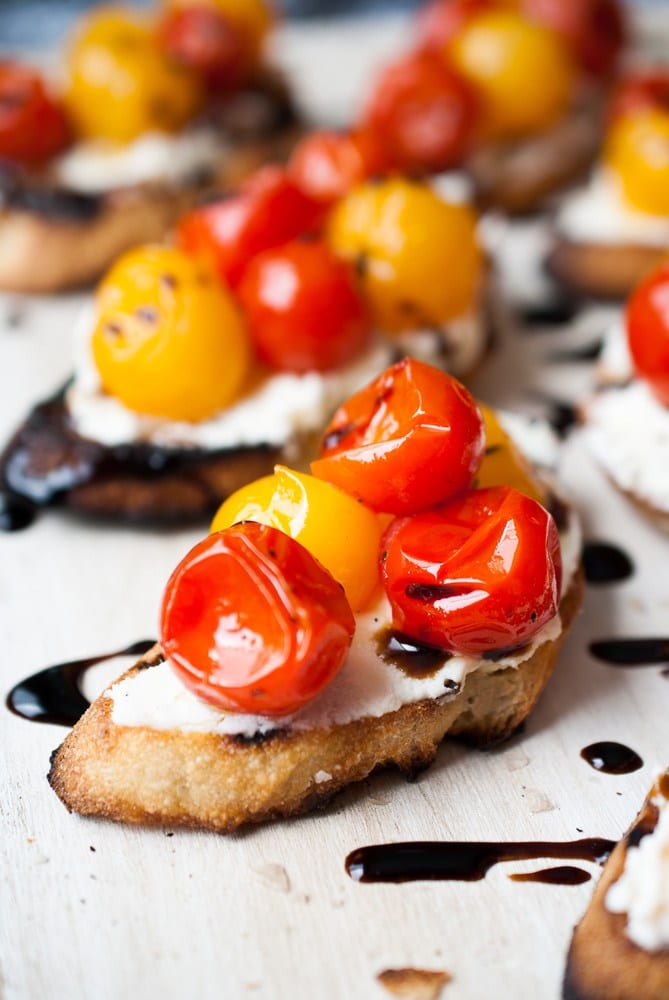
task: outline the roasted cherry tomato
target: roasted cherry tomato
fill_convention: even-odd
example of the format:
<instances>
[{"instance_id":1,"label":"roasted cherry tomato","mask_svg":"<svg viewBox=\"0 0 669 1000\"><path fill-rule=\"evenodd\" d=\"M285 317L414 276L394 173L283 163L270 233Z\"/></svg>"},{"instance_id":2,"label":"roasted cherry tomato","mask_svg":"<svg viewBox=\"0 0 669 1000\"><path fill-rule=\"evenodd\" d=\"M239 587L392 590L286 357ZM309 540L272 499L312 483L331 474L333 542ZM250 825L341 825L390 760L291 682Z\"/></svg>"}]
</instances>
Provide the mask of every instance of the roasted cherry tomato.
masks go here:
<instances>
[{"instance_id":1,"label":"roasted cherry tomato","mask_svg":"<svg viewBox=\"0 0 669 1000\"><path fill-rule=\"evenodd\" d=\"M166 7L179 9L208 4L224 17L236 30L244 41L244 46L246 62L251 66L256 65L260 59L265 40L273 21L273 14L269 4L262 0L163 0Z\"/></svg>"},{"instance_id":2,"label":"roasted cherry tomato","mask_svg":"<svg viewBox=\"0 0 669 1000\"><path fill-rule=\"evenodd\" d=\"M534 133L550 127L567 111L575 84L574 68L566 45L550 30L511 11L495 11L479 15L467 23L448 48L457 68L477 89L481 98L484 130L491 138L512 139Z\"/></svg>"},{"instance_id":3,"label":"roasted cherry tomato","mask_svg":"<svg viewBox=\"0 0 669 1000\"><path fill-rule=\"evenodd\" d=\"M522 0L520 9L530 17L553 30L566 42L581 68L594 76L607 76L612 72L621 53L627 36L627 27L623 7L617 0Z\"/></svg>"},{"instance_id":4,"label":"roasted cherry tomato","mask_svg":"<svg viewBox=\"0 0 669 1000\"><path fill-rule=\"evenodd\" d=\"M637 374L647 382L657 399L665 406L669 407L669 263L649 275L637 288L627 304L626 319L628 343Z\"/></svg>"},{"instance_id":5,"label":"roasted cherry tomato","mask_svg":"<svg viewBox=\"0 0 669 1000\"><path fill-rule=\"evenodd\" d=\"M510 486L544 505L547 499L545 488L533 471L532 467L519 450L515 443L502 426L494 411L483 404L479 404L485 426L485 454L474 483L475 488L487 488L495 486Z\"/></svg>"},{"instance_id":6,"label":"roasted cherry tomato","mask_svg":"<svg viewBox=\"0 0 669 1000\"><path fill-rule=\"evenodd\" d=\"M357 286L356 277L352 267L335 256L327 245L320 241L295 241L258 254L246 269L238 293L259 358L277 370L301 373L313 370L327 371L346 364L358 355L366 345L371 333L371 323L368 312Z\"/></svg>"},{"instance_id":7,"label":"roasted cherry tomato","mask_svg":"<svg viewBox=\"0 0 669 1000\"><path fill-rule=\"evenodd\" d=\"M151 26L139 17L119 8L102 8L95 11L84 20L71 46L68 61L69 84L66 100L76 131L84 137L105 139L122 143L131 141L143 133L151 130L172 132L181 128L199 109L203 96L200 82L193 70L167 55Z\"/></svg>"},{"instance_id":8,"label":"roasted cherry tomato","mask_svg":"<svg viewBox=\"0 0 669 1000\"><path fill-rule=\"evenodd\" d=\"M635 209L655 215L669 215L669 110L648 107L623 116L615 121L609 133L604 154L605 160L618 176L626 199Z\"/></svg>"},{"instance_id":9,"label":"roasted cherry tomato","mask_svg":"<svg viewBox=\"0 0 669 1000\"><path fill-rule=\"evenodd\" d=\"M364 608L377 588L379 548L382 530L380 518L368 508L338 488L315 477L277 466L273 475L264 477L237 491L221 505L212 524L212 531L219 531L235 523L249 520L272 525L294 538L312 553L343 587L353 610L358 611Z\"/></svg>"},{"instance_id":10,"label":"roasted cherry tomato","mask_svg":"<svg viewBox=\"0 0 669 1000\"><path fill-rule=\"evenodd\" d=\"M195 70L204 81L209 91L216 92L229 90L239 86L248 71L246 64L244 40L239 30L214 6L207 4L195 5L169 11L159 26L160 37L169 55Z\"/></svg>"},{"instance_id":11,"label":"roasted cherry tomato","mask_svg":"<svg viewBox=\"0 0 669 1000\"><path fill-rule=\"evenodd\" d=\"M382 573L393 616L393 627L401 634L422 644L461 653L478 655L495 650L512 650L526 643L558 612L562 571L559 535L553 518L540 504L508 487L473 491L449 503L413 517L397 519L391 524L383 540Z\"/></svg>"},{"instance_id":12,"label":"roasted cherry tomato","mask_svg":"<svg viewBox=\"0 0 669 1000\"><path fill-rule=\"evenodd\" d=\"M432 52L419 52L400 59L387 66L380 75L365 114L365 123L379 134L395 165L401 170L435 172L459 164L470 147L476 124L478 105L477 95L469 82L448 66L440 55Z\"/></svg>"},{"instance_id":13,"label":"roasted cherry tomato","mask_svg":"<svg viewBox=\"0 0 669 1000\"><path fill-rule=\"evenodd\" d=\"M183 683L199 697L224 710L279 716L295 712L318 695L342 668L354 634L355 620L342 588L303 546L274 527L248 522L209 536L194 547L177 567L167 585L161 609L160 636L162 647Z\"/></svg>"},{"instance_id":14,"label":"roasted cherry tomato","mask_svg":"<svg viewBox=\"0 0 669 1000\"><path fill-rule=\"evenodd\" d=\"M232 298L207 266L178 250L160 246L139 247L123 255L102 281L97 294L98 313L92 343L94 357L105 390L136 412L177 420L196 421L207 418L234 401L240 391L250 364L250 347L244 323Z\"/></svg>"},{"instance_id":15,"label":"roasted cherry tomato","mask_svg":"<svg viewBox=\"0 0 669 1000\"><path fill-rule=\"evenodd\" d=\"M443 51L469 21L480 13L512 6L516 0L432 0L419 8L416 20L416 26L419 46L424 49Z\"/></svg>"},{"instance_id":16,"label":"roasted cherry tomato","mask_svg":"<svg viewBox=\"0 0 669 1000\"><path fill-rule=\"evenodd\" d=\"M340 407L326 430L321 449L321 457L312 464L313 474L340 487L375 510L395 514L407 514L422 510L467 490L481 463L485 446L483 422L476 402L465 388L451 376L418 361L406 358L391 367Z\"/></svg>"},{"instance_id":17,"label":"roasted cherry tomato","mask_svg":"<svg viewBox=\"0 0 669 1000\"><path fill-rule=\"evenodd\" d=\"M316 131L309 134L297 144L290 159L289 172L299 187L317 202L330 205L342 197L357 184L369 178L382 175L388 172L390 164L388 154L380 140L371 129L359 128L350 132Z\"/></svg>"},{"instance_id":18,"label":"roasted cherry tomato","mask_svg":"<svg viewBox=\"0 0 669 1000\"><path fill-rule=\"evenodd\" d=\"M256 172L237 194L223 200L204 205L186 214L180 222L178 231L179 243L187 252L208 257L216 267L220 275L233 289L237 287L249 262L256 254L286 242L317 227L322 217L322 208L305 195L280 167L268 166Z\"/></svg>"},{"instance_id":19,"label":"roasted cherry tomato","mask_svg":"<svg viewBox=\"0 0 669 1000\"><path fill-rule=\"evenodd\" d=\"M28 164L41 163L65 147L69 137L68 127L62 107L49 93L40 74L31 68L8 61L0 61L0 157Z\"/></svg>"},{"instance_id":20,"label":"roasted cherry tomato","mask_svg":"<svg viewBox=\"0 0 669 1000\"><path fill-rule=\"evenodd\" d=\"M353 263L361 276L363 291L370 305L375 322L381 329L392 332L440 325L468 311L480 284L482 258L476 231L476 219L469 206L445 203L428 185L399 178L392 178L380 183L367 183L356 188L333 209L328 228L328 241L337 254Z\"/></svg>"},{"instance_id":21,"label":"roasted cherry tomato","mask_svg":"<svg viewBox=\"0 0 669 1000\"><path fill-rule=\"evenodd\" d=\"M640 71L627 74L620 82L614 93L610 104L609 117L613 121L628 114L632 115L643 110L654 109L669 112L669 70L659 69L650 71Z\"/></svg>"}]
</instances>

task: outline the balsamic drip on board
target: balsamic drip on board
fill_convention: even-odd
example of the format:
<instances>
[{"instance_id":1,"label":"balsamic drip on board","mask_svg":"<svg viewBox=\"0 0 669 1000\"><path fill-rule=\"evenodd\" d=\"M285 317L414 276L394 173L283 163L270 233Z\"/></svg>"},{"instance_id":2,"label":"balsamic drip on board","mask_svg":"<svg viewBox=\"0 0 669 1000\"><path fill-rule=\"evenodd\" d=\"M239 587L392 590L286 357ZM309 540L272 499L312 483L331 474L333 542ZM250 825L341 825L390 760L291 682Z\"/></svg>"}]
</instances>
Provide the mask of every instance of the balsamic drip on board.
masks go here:
<instances>
[{"instance_id":1,"label":"balsamic drip on board","mask_svg":"<svg viewBox=\"0 0 669 1000\"><path fill-rule=\"evenodd\" d=\"M594 657L612 666L619 667L638 667L669 664L669 638L640 638L595 640L589 644L589 651Z\"/></svg>"},{"instance_id":2,"label":"balsamic drip on board","mask_svg":"<svg viewBox=\"0 0 669 1000\"><path fill-rule=\"evenodd\" d=\"M36 519L36 507L28 501L7 491L0 490L0 532L9 532L20 531L27 527Z\"/></svg>"},{"instance_id":3,"label":"balsamic drip on board","mask_svg":"<svg viewBox=\"0 0 669 1000\"><path fill-rule=\"evenodd\" d=\"M600 838L584 838L576 841L560 842L537 841L481 842L409 842L361 847L350 853L345 862L347 872L355 881L398 883L423 880L450 881L475 881L483 879L490 868L501 862L547 858L566 860L580 859L603 863L614 848L616 842Z\"/></svg>"},{"instance_id":4,"label":"balsamic drip on board","mask_svg":"<svg viewBox=\"0 0 669 1000\"><path fill-rule=\"evenodd\" d=\"M155 644L155 639L145 639L113 652L78 660L69 661L46 668L30 676L13 687L6 698L6 706L14 714L31 721L73 726L91 704L80 691L79 680L86 671L97 664L121 656L141 656Z\"/></svg>"},{"instance_id":5,"label":"balsamic drip on board","mask_svg":"<svg viewBox=\"0 0 669 1000\"><path fill-rule=\"evenodd\" d=\"M546 362L559 364L566 363L576 363L593 361L598 359L603 349L603 341L600 337L600 339L578 346L571 348L562 348L548 353L545 358Z\"/></svg>"},{"instance_id":6,"label":"balsamic drip on board","mask_svg":"<svg viewBox=\"0 0 669 1000\"><path fill-rule=\"evenodd\" d=\"M575 866L566 865L548 868L526 873L515 873L508 876L512 881L523 882L532 882L548 884L569 885L583 884L591 879L590 873Z\"/></svg>"},{"instance_id":7,"label":"balsamic drip on board","mask_svg":"<svg viewBox=\"0 0 669 1000\"><path fill-rule=\"evenodd\" d=\"M589 745L581 750L580 756L596 770L608 774L619 775L631 773L640 769L643 765L643 760L635 751L623 744L613 741L601 741Z\"/></svg>"},{"instance_id":8,"label":"balsamic drip on board","mask_svg":"<svg viewBox=\"0 0 669 1000\"><path fill-rule=\"evenodd\" d=\"M620 548L609 543L592 541L584 545L582 555L586 579L589 584L597 584L619 582L629 578L634 572L634 565L630 557Z\"/></svg>"}]
</instances>

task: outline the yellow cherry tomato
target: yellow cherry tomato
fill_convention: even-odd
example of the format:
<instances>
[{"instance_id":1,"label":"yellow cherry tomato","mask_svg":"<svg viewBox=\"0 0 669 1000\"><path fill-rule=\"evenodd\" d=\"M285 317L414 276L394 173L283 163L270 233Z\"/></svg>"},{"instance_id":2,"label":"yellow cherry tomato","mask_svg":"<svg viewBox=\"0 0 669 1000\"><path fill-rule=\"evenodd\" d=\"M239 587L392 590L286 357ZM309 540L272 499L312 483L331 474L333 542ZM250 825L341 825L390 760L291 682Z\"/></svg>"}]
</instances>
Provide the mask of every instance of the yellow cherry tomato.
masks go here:
<instances>
[{"instance_id":1,"label":"yellow cherry tomato","mask_svg":"<svg viewBox=\"0 0 669 1000\"><path fill-rule=\"evenodd\" d=\"M535 474L531 465L525 458L500 423L494 411L484 404L479 404L484 421L486 440L486 452L475 481L475 488L486 488L496 486L510 486L543 505L547 502L546 490Z\"/></svg>"},{"instance_id":2,"label":"yellow cherry tomato","mask_svg":"<svg viewBox=\"0 0 669 1000\"><path fill-rule=\"evenodd\" d=\"M85 20L73 41L68 54L68 83L65 99L76 133L85 138L98 138L121 143L130 142L144 132L155 130L171 132L179 129L198 111L203 99L202 86L193 71L167 55L150 26L140 18L122 9L111 7L96 11Z\"/></svg>"},{"instance_id":3,"label":"yellow cherry tomato","mask_svg":"<svg viewBox=\"0 0 669 1000\"><path fill-rule=\"evenodd\" d=\"M212 522L211 531L220 531L239 521L252 520L276 527L301 543L320 561L343 586L352 609L356 611L364 608L374 593L378 583L378 561L383 522L369 509L341 490L322 480L278 465L273 475L262 478L239 490L223 503Z\"/></svg>"},{"instance_id":4,"label":"yellow cherry tomato","mask_svg":"<svg viewBox=\"0 0 669 1000\"><path fill-rule=\"evenodd\" d=\"M271 6L263 0L164 0L167 6L174 8L196 5L206 4L214 7L236 27L244 39L246 48L251 62L257 63L260 57L265 40L274 21L274 15Z\"/></svg>"},{"instance_id":5,"label":"yellow cherry tomato","mask_svg":"<svg viewBox=\"0 0 669 1000\"><path fill-rule=\"evenodd\" d=\"M333 209L328 228L328 239L336 254L354 263L361 277L363 292L370 305L375 323L385 331L394 332L441 324L466 312L471 305L481 280L482 256L476 233L476 217L468 206L444 202L427 184L394 177L379 183L366 183L355 188Z\"/></svg>"},{"instance_id":6,"label":"yellow cherry tomato","mask_svg":"<svg viewBox=\"0 0 669 1000\"><path fill-rule=\"evenodd\" d=\"M483 130L492 138L507 139L520 137L547 129L567 111L575 84L575 69L565 44L550 30L512 11L490 11L468 20L449 46L448 51L460 72L478 88L483 104Z\"/></svg>"},{"instance_id":7,"label":"yellow cherry tomato","mask_svg":"<svg viewBox=\"0 0 669 1000\"><path fill-rule=\"evenodd\" d=\"M612 127L605 152L605 159L618 176L626 199L634 208L647 213L659 215L669 215L669 113L659 109L647 108L621 117Z\"/></svg>"},{"instance_id":8,"label":"yellow cherry tomato","mask_svg":"<svg viewBox=\"0 0 669 1000\"><path fill-rule=\"evenodd\" d=\"M176 420L197 421L210 417L234 401L240 392L250 365L249 338L240 314L232 298L206 264L175 249L159 246L146 246L132 250L121 257L104 278L97 292L97 319L92 338L93 356L105 390L135 412Z\"/></svg>"}]
</instances>

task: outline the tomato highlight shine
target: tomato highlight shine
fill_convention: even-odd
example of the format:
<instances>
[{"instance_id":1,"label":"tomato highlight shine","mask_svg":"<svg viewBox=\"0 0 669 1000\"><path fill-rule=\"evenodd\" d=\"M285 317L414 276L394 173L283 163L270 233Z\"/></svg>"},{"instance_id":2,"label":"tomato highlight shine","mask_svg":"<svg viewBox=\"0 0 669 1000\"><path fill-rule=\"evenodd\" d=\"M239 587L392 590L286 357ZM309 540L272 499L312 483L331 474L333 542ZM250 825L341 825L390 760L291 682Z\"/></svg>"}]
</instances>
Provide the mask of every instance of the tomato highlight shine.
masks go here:
<instances>
[{"instance_id":1,"label":"tomato highlight shine","mask_svg":"<svg viewBox=\"0 0 669 1000\"><path fill-rule=\"evenodd\" d=\"M538 503L508 487L472 491L447 504L409 518L395 519L383 539L382 575L393 614L393 626L398 633L422 644L455 652L479 656L492 651L512 651L527 643L558 611L562 573L559 537L553 518Z\"/></svg>"},{"instance_id":2,"label":"tomato highlight shine","mask_svg":"<svg viewBox=\"0 0 669 1000\"><path fill-rule=\"evenodd\" d=\"M377 511L395 514L410 514L432 506L468 489L482 461L485 445L483 421L475 400L457 380L439 370L407 357L388 369L340 407L326 430L321 449L321 457L311 464L313 474L334 484Z\"/></svg>"},{"instance_id":3,"label":"tomato highlight shine","mask_svg":"<svg viewBox=\"0 0 669 1000\"><path fill-rule=\"evenodd\" d=\"M309 134L298 143L293 152L288 167L290 175L301 189L317 202L330 206L343 196L357 184L371 177L380 176L388 172L390 165L388 154L379 139L371 129L359 128L349 132L316 131Z\"/></svg>"},{"instance_id":4,"label":"tomato highlight shine","mask_svg":"<svg viewBox=\"0 0 669 1000\"><path fill-rule=\"evenodd\" d=\"M274 716L290 715L310 702L332 681L343 665L354 635L355 621L342 588L302 545L273 527L248 522L209 536L189 552L169 579L163 600L160 621L160 640L165 653L182 682L200 698L224 710Z\"/></svg>"}]
</instances>

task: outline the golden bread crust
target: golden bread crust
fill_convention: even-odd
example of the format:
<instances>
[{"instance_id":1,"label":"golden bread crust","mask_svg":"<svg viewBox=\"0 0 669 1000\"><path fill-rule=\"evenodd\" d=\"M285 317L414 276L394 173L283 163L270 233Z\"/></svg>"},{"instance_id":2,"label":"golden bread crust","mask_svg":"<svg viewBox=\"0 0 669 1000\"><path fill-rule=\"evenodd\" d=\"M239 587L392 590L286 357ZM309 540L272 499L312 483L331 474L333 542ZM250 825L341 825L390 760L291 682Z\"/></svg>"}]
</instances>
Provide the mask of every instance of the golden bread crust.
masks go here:
<instances>
[{"instance_id":1,"label":"golden bread crust","mask_svg":"<svg viewBox=\"0 0 669 1000\"><path fill-rule=\"evenodd\" d=\"M480 745L496 743L512 735L533 708L554 667L562 638L582 602L583 580L579 573L561 604L563 630L557 641L545 643L519 668L469 674L461 693L447 701L425 700L377 718L364 718L347 724L301 732L273 731L260 740L242 740L229 736L114 725L111 718L112 701L102 696L91 706L53 756L48 781L69 810L124 822L189 826L228 833L241 825L306 812L350 783L364 779L377 768L393 764L408 772L431 764L445 735ZM132 671L144 668L161 652L155 648ZM318 784L313 777L320 771L332 776Z\"/></svg>"}]
</instances>

